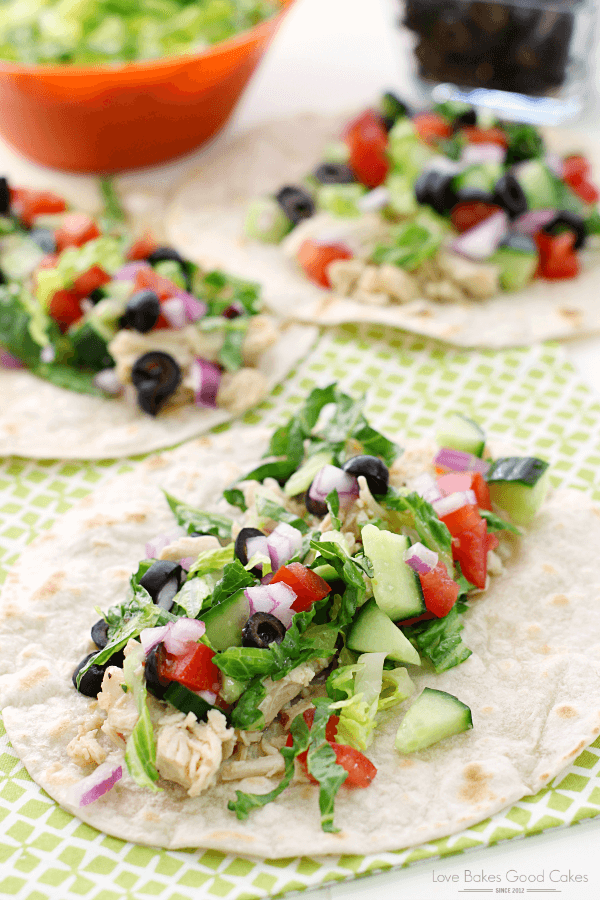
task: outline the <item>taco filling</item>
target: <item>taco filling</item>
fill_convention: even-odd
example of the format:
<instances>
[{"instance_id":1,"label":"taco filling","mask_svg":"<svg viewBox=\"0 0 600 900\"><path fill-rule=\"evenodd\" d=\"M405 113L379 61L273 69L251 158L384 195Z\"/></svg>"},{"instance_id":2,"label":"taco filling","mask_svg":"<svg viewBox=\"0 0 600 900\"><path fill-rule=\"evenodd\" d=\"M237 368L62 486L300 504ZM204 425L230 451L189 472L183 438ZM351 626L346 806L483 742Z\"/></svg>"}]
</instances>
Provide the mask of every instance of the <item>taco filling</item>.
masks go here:
<instances>
[{"instance_id":1,"label":"taco filling","mask_svg":"<svg viewBox=\"0 0 600 900\"><path fill-rule=\"evenodd\" d=\"M258 286L217 271L204 271L167 246L160 246L149 234L137 239L126 233L116 198L108 182L104 185L109 203L102 221L68 209L64 200L53 193L12 187L0 179L0 344L4 366L12 369L21 365L59 387L109 398L122 396L150 417L166 408L194 404L200 408L221 408L235 415L259 402L267 394L267 376L256 367L280 336L272 318L262 314Z\"/></svg>"},{"instance_id":2,"label":"taco filling","mask_svg":"<svg viewBox=\"0 0 600 900\"><path fill-rule=\"evenodd\" d=\"M532 521L543 501L548 484L548 463L534 457L489 458L484 435L475 422L455 413L439 424L439 450L405 452L366 423L361 404L333 386L313 390L301 412L272 436L268 453L273 457L234 482L223 494L241 513L235 518L200 510L167 492L165 497L179 527L146 543L146 557L131 577L128 596L105 612L90 630L96 649L77 665L71 678L77 691L95 700L65 752L81 768L100 765L76 787L79 808L93 803L115 786L125 771L141 788L156 792L165 781L181 786L192 799L220 783L270 778L274 785L265 793L237 789L227 808L241 820L275 799L295 780L317 783L322 830L337 834L333 806L339 788L368 789L378 773L368 754L382 720L394 721L396 762L479 726L465 700L431 684L417 694L412 677L423 665L430 673L443 673L463 664L472 654L462 637L464 615L471 606L483 603L490 579L501 578L521 529Z\"/></svg>"},{"instance_id":3,"label":"taco filling","mask_svg":"<svg viewBox=\"0 0 600 900\"><path fill-rule=\"evenodd\" d=\"M249 239L280 244L291 261L312 282L341 296L369 306L408 304L420 297L440 304L489 299L502 291L520 291L538 278L554 281L578 277L582 266L581 252L591 236L600 233L597 203L600 195L592 180L591 165L583 155L559 156L548 151L543 137L533 125L496 120L461 103L441 103L429 111L412 114L402 100L388 92L377 109L369 109L346 124L341 140L326 147L320 161L299 183L274 186L273 194L256 199L247 210L245 230Z\"/></svg>"}]
</instances>

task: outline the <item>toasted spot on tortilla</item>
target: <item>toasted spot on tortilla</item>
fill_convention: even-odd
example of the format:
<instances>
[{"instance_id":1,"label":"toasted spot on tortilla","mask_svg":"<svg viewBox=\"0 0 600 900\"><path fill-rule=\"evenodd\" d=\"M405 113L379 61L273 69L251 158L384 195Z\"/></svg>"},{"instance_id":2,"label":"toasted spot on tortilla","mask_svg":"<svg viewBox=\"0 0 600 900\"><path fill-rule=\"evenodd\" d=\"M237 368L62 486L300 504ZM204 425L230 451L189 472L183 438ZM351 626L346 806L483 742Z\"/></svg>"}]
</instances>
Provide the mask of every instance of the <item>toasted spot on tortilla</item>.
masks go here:
<instances>
[{"instance_id":1,"label":"toasted spot on tortilla","mask_svg":"<svg viewBox=\"0 0 600 900\"><path fill-rule=\"evenodd\" d=\"M148 513L142 512L133 512L125 514L125 521L137 523L143 523L146 519L148 517Z\"/></svg>"},{"instance_id":2,"label":"toasted spot on tortilla","mask_svg":"<svg viewBox=\"0 0 600 900\"><path fill-rule=\"evenodd\" d=\"M42 773L41 780L51 784L62 785L68 785L77 783L80 779L66 769L59 763L55 762Z\"/></svg>"},{"instance_id":3,"label":"toasted spot on tortilla","mask_svg":"<svg viewBox=\"0 0 600 900\"><path fill-rule=\"evenodd\" d=\"M51 674L48 668L44 665L41 665L27 673L24 677L19 680L19 687L23 690L30 690L38 685L51 678Z\"/></svg>"},{"instance_id":4,"label":"toasted spot on tortilla","mask_svg":"<svg viewBox=\"0 0 600 900\"><path fill-rule=\"evenodd\" d=\"M0 615L0 620L8 619L12 618L17 617L23 612L20 608L9 602L7 602L4 606Z\"/></svg>"},{"instance_id":5,"label":"toasted spot on tortilla","mask_svg":"<svg viewBox=\"0 0 600 900\"><path fill-rule=\"evenodd\" d=\"M219 832L214 832L209 835L209 840L217 842L220 841L227 841L231 840L240 841L244 841L247 843L254 843L256 839L252 836L241 832L225 831L217 831Z\"/></svg>"},{"instance_id":6,"label":"toasted spot on tortilla","mask_svg":"<svg viewBox=\"0 0 600 900\"><path fill-rule=\"evenodd\" d=\"M557 311L559 315L570 321L573 327L581 327L582 312L580 309L572 307L558 307Z\"/></svg>"},{"instance_id":7,"label":"toasted spot on tortilla","mask_svg":"<svg viewBox=\"0 0 600 900\"><path fill-rule=\"evenodd\" d=\"M464 784L460 789L458 795L460 799L473 804L481 802L485 799L493 799L494 796L490 790L487 783L492 779L492 775L485 772L480 765L475 763L467 766L464 770Z\"/></svg>"},{"instance_id":8,"label":"toasted spot on tortilla","mask_svg":"<svg viewBox=\"0 0 600 900\"><path fill-rule=\"evenodd\" d=\"M143 816L144 820L150 822L160 822L160 816L152 811L144 811Z\"/></svg>"},{"instance_id":9,"label":"toasted spot on tortilla","mask_svg":"<svg viewBox=\"0 0 600 900\"><path fill-rule=\"evenodd\" d=\"M494 707L490 706L485 706L480 709L480 712L486 714L492 713L494 711Z\"/></svg>"},{"instance_id":10,"label":"toasted spot on tortilla","mask_svg":"<svg viewBox=\"0 0 600 900\"><path fill-rule=\"evenodd\" d=\"M541 630L541 626L537 623L532 623L528 625L527 630L530 635L534 635L536 634Z\"/></svg>"},{"instance_id":11,"label":"toasted spot on tortilla","mask_svg":"<svg viewBox=\"0 0 600 900\"><path fill-rule=\"evenodd\" d=\"M102 527L111 527L118 525L118 521L102 515L97 515L91 519L84 521L83 526L84 529L90 529Z\"/></svg>"},{"instance_id":12,"label":"toasted spot on tortilla","mask_svg":"<svg viewBox=\"0 0 600 900\"><path fill-rule=\"evenodd\" d=\"M92 543L92 547L99 549L113 546L110 542L98 539L94 539Z\"/></svg>"},{"instance_id":13,"label":"toasted spot on tortilla","mask_svg":"<svg viewBox=\"0 0 600 900\"><path fill-rule=\"evenodd\" d=\"M166 465L166 461L163 456L158 455L147 460L145 464L146 468L153 470L157 469L162 468Z\"/></svg>"},{"instance_id":14,"label":"toasted spot on tortilla","mask_svg":"<svg viewBox=\"0 0 600 900\"><path fill-rule=\"evenodd\" d=\"M402 768L408 768L413 767L415 763L412 759L404 758L399 761L399 767Z\"/></svg>"},{"instance_id":15,"label":"toasted spot on tortilla","mask_svg":"<svg viewBox=\"0 0 600 900\"><path fill-rule=\"evenodd\" d=\"M564 719L573 718L578 716L578 711L573 707L568 705L564 705L557 708L556 713L559 717Z\"/></svg>"},{"instance_id":16,"label":"toasted spot on tortilla","mask_svg":"<svg viewBox=\"0 0 600 900\"><path fill-rule=\"evenodd\" d=\"M550 604L561 607L569 605L570 602L568 597L563 594L556 594L552 599Z\"/></svg>"},{"instance_id":17,"label":"toasted spot on tortilla","mask_svg":"<svg viewBox=\"0 0 600 900\"><path fill-rule=\"evenodd\" d=\"M554 574L557 572L556 571L552 565L545 563L542 566L543 571L550 574Z\"/></svg>"},{"instance_id":18,"label":"toasted spot on tortilla","mask_svg":"<svg viewBox=\"0 0 600 900\"><path fill-rule=\"evenodd\" d=\"M72 731L73 725L72 720L68 717L63 717L49 730L49 734L53 737L59 737L69 731Z\"/></svg>"},{"instance_id":19,"label":"toasted spot on tortilla","mask_svg":"<svg viewBox=\"0 0 600 900\"><path fill-rule=\"evenodd\" d=\"M543 655L547 655L552 653L552 648L548 644L544 643L544 644L538 646L534 648L535 652L539 653Z\"/></svg>"},{"instance_id":20,"label":"toasted spot on tortilla","mask_svg":"<svg viewBox=\"0 0 600 900\"><path fill-rule=\"evenodd\" d=\"M35 602L49 600L60 591L66 576L65 571L58 571L51 575L38 590L36 590L32 596L32 600Z\"/></svg>"}]
</instances>

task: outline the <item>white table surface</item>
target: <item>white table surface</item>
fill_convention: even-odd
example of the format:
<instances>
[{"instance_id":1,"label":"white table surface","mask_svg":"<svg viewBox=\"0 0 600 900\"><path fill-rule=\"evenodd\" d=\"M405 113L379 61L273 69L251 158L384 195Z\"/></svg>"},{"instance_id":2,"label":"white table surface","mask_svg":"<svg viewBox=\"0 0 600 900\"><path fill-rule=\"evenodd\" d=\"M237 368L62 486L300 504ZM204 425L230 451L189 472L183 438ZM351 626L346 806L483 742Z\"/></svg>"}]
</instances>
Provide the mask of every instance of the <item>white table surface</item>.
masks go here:
<instances>
[{"instance_id":1,"label":"white table surface","mask_svg":"<svg viewBox=\"0 0 600 900\"><path fill-rule=\"evenodd\" d=\"M394 0L297 0L225 133L234 134L257 123L305 110L324 112L351 109L373 101L383 89L395 88L401 94L404 61L399 56L393 20L398 7ZM402 871L395 871L311 892L315 900L449 900L458 900L468 891L471 896L485 896L471 890L485 888L490 893L520 892L528 896L556 896L563 900L597 900L600 896L600 820L592 820L571 828L554 830L525 840L513 841L443 860L420 863ZM56 189L78 205L93 207L97 202L97 186L93 177L62 174L26 161L0 139L0 171L18 184ZM128 188L165 194L199 164L202 150L176 162L126 175ZM565 345L567 356L587 383L600 394L600 336L572 340ZM582 882L552 882L550 872L586 876ZM586 127L597 131L594 109L600 110L600 102L587 114ZM480 875L502 875L502 882L482 883Z\"/></svg>"}]
</instances>

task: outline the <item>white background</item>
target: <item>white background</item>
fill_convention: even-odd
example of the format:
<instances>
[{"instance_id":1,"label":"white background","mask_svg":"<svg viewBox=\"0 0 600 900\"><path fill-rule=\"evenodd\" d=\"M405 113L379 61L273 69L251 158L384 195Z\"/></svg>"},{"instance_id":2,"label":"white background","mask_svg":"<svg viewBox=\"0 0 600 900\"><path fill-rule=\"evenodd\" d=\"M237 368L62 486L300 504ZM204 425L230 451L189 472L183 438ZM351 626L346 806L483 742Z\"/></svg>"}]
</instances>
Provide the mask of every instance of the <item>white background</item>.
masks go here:
<instances>
[{"instance_id":1,"label":"white background","mask_svg":"<svg viewBox=\"0 0 600 900\"><path fill-rule=\"evenodd\" d=\"M382 90L393 88L401 95L406 64L393 23L400 9L396 0L297 0L222 139L262 121L304 110L327 112L350 110L373 101ZM556 897L562 900L598 900L600 896L600 819L570 828L551 831L525 840L507 842L488 849L474 851L441 861L419 863L405 870L386 873L310 893L321 900L456 900L469 897L510 896L496 892L497 887L522 889L525 897ZM86 176L70 176L51 171L25 161L0 140L0 170L17 184L54 188L82 206L93 205L97 195L95 180ZM127 176L128 185L159 191L165 195L201 162L202 150L177 162ZM566 346L567 354L586 381L600 393L600 336L570 341ZM588 877L584 883L552 883L550 871ZM595 97L586 115L586 128L597 130L596 113L600 106ZM501 882L485 883L466 880L466 869L473 875L501 875ZM518 876L539 876L537 881L507 881L511 869ZM458 875L458 882L436 880ZM472 892L474 888L487 888L486 893Z\"/></svg>"}]
</instances>

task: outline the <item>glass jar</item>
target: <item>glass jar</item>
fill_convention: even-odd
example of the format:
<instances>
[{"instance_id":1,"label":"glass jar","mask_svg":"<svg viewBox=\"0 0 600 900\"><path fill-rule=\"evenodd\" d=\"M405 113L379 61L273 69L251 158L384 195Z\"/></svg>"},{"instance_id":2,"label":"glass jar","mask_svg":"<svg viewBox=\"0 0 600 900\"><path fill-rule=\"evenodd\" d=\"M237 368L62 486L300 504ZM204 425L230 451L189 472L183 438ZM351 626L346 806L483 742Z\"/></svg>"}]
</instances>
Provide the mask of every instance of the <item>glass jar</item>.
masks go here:
<instances>
[{"instance_id":1,"label":"glass jar","mask_svg":"<svg viewBox=\"0 0 600 900\"><path fill-rule=\"evenodd\" d=\"M400 25L403 30L404 53L408 52L413 85L421 101L459 100L479 107L487 107L506 118L543 124L557 124L579 117L593 93L595 0L436 0L400 0Z\"/></svg>"}]
</instances>

